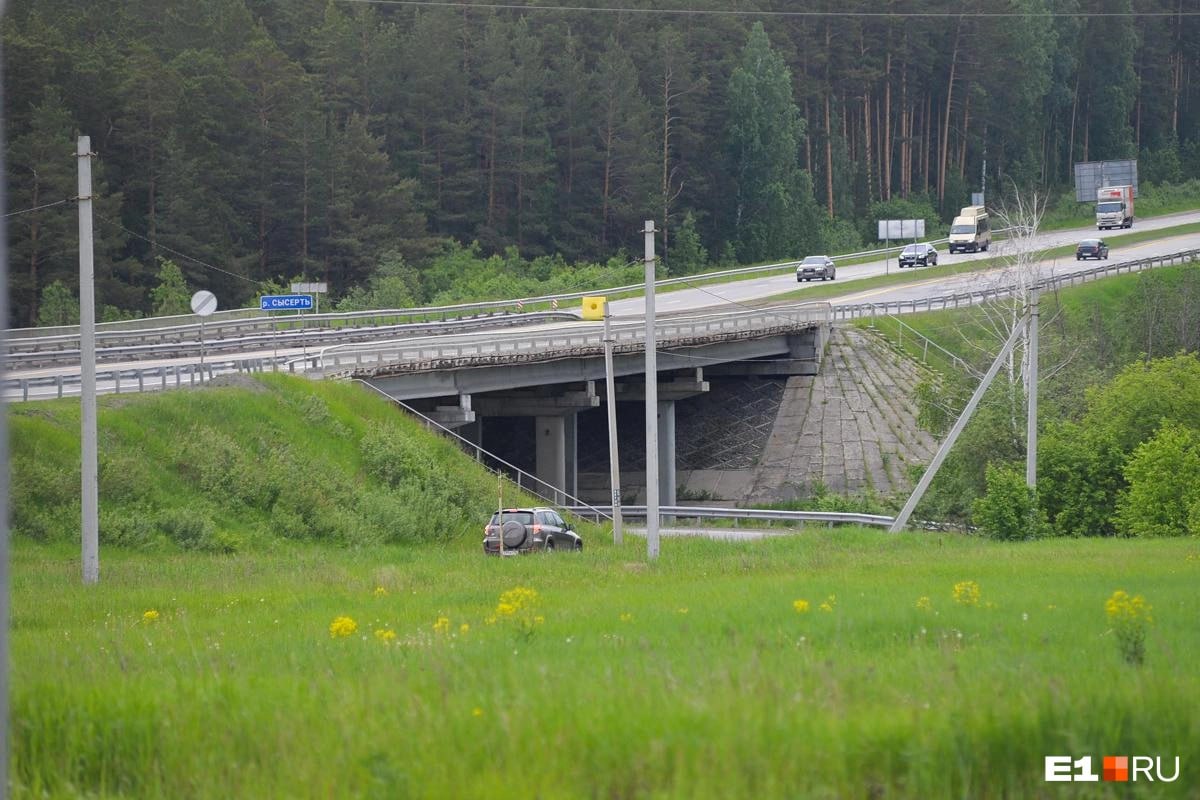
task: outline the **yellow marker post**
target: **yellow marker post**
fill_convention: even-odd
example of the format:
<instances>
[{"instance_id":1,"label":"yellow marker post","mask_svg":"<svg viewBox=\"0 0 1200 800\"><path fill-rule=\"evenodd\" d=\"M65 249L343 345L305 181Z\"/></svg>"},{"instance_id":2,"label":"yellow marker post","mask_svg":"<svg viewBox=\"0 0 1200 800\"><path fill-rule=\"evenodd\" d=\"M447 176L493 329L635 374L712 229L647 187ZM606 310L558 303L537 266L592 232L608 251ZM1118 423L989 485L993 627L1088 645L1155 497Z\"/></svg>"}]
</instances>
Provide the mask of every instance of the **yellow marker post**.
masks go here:
<instances>
[{"instance_id":1,"label":"yellow marker post","mask_svg":"<svg viewBox=\"0 0 1200 800\"><path fill-rule=\"evenodd\" d=\"M601 320L605 317L606 297L602 296L586 296L582 298L582 304L581 315L583 320Z\"/></svg>"}]
</instances>

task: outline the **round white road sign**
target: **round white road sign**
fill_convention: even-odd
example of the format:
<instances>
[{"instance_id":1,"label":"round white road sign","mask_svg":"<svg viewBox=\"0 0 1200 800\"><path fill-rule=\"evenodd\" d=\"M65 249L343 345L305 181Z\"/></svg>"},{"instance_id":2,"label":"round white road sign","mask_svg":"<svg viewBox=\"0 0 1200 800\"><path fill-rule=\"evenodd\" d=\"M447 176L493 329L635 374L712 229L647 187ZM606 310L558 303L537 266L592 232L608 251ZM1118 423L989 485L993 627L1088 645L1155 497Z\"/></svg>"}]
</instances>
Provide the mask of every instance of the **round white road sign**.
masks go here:
<instances>
[{"instance_id":1,"label":"round white road sign","mask_svg":"<svg viewBox=\"0 0 1200 800\"><path fill-rule=\"evenodd\" d=\"M195 293L191 299L191 307L193 312L201 316L207 316L213 313L217 308L217 300L215 296L212 292L206 290L202 290Z\"/></svg>"}]
</instances>

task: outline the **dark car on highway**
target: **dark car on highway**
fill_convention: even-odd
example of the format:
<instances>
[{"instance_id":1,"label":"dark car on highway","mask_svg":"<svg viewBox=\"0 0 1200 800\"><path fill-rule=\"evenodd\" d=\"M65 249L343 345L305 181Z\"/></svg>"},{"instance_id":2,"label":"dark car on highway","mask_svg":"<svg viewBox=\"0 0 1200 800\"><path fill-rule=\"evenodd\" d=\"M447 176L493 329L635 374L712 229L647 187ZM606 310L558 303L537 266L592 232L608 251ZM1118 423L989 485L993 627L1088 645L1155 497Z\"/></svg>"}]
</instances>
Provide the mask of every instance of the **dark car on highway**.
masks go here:
<instances>
[{"instance_id":1,"label":"dark car on highway","mask_svg":"<svg viewBox=\"0 0 1200 800\"><path fill-rule=\"evenodd\" d=\"M1086 239L1081 241L1077 247L1076 254L1077 261L1092 258L1107 260L1109 256L1109 247L1103 240L1097 239Z\"/></svg>"},{"instance_id":2,"label":"dark car on highway","mask_svg":"<svg viewBox=\"0 0 1200 800\"><path fill-rule=\"evenodd\" d=\"M569 550L578 551L583 550L583 540L553 508L536 507L532 508L514 508L501 510L494 513L484 530L483 548L486 555L500 555L503 547L503 555L520 554L539 551Z\"/></svg>"},{"instance_id":3,"label":"dark car on highway","mask_svg":"<svg viewBox=\"0 0 1200 800\"><path fill-rule=\"evenodd\" d=\"M936 266L938 262L938 252L932 245L925 243L908 244L902 251L899 257L899 267Z\"/></svg>"},{"instance_id":4,"label":"dark car on highway","mask_svg":"<svg viewBox=\"0 0 1200 800\"><path fill-rule=\"evenodd\" d=\"M836 276L836 269L833 261L827 256L809 256L803 259L796 270L796 276L797 282L813 280L818 278L822 280L833 280Z\"/></svg>"}]
</instances>

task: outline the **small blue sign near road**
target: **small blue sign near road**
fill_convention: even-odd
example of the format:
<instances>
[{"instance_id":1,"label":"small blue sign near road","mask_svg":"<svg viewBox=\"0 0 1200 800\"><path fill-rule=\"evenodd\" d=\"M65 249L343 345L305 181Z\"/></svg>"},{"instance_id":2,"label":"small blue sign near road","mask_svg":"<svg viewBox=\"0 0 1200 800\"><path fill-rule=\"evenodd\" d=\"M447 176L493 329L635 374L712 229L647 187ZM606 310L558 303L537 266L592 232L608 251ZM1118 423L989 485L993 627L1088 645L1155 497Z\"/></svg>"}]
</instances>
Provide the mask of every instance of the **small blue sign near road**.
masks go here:
<instances>
[{"instance_id":1,"label":"small blue sign near road","mask_svg":"<svg viewBox=\"0 0 1200 800\"><path fill-rule=\"evenodd\" d=\"M261 310L267 311L282 310L309 310L313 308L313 297L309 295L281 295L271 296L260 296Z\"/></svg>"}]
</instances>

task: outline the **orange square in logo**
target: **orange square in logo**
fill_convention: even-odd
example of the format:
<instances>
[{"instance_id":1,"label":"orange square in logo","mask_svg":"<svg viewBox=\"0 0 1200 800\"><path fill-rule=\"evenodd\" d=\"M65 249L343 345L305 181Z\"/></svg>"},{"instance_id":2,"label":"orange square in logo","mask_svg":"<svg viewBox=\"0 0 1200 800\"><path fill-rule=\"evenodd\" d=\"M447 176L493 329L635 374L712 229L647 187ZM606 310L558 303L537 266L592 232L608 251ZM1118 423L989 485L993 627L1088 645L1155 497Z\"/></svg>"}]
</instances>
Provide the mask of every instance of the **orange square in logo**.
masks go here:
<instances>
[{"instance_id":1,"label":"orange square in logo","mask_svg":"<svg viewBox=\"0 0 1200 800\"><path fill-rule=\"evenodd\" d=\"M1111 781L1124 782L1129 780L1128 757L1124 756L1104 756L1102 775L1104 781Z\"/></svg>"}]
</instances>

